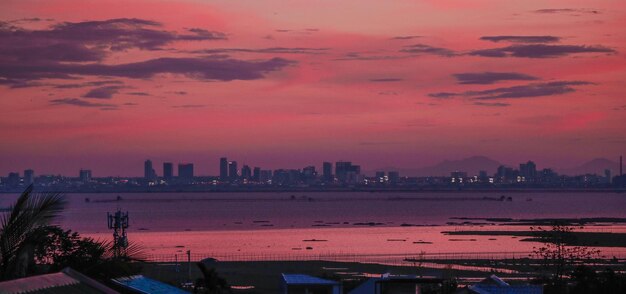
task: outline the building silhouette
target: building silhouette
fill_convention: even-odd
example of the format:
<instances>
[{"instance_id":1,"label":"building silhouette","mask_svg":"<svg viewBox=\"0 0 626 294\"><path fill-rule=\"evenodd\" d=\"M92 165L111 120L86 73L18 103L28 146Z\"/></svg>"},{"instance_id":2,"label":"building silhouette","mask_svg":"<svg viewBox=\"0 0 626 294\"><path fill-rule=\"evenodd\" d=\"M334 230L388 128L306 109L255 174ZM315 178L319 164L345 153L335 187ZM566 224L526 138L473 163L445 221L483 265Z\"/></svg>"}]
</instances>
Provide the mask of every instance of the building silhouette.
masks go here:
<instances>
[{"instance_id":1,"label":"building silhouette","mask_svg":"<svg viewBox=\"0 0 626 294\"><path fill-rule=\"evenodd\" d=\"M220 180L224 181L228 180L229 164L228 160L226 157L222 157L221 159L220 157Z\"/></svg>"},{"instance_id":2,"label":"building silhouette","mask_svg":"<svg viewBox=\"0 0 626 294\"><path fill-rule=\"evenodd\" d=\"M170 162L164 162L163 165L163 178L167 180L169 180L173 178L174 177L173 164Z\"/></svg>"},{"instance_id":3,"label":"building silhouette","mask_svg":"<svg viewBox=\"0 0 626 294\"><path fill-rule=\"evenodd\" d=\"M244 165L241 170L241 178L245 180L250 180L252 177L252 172L251 168L247 165Z\"/></svg>"},{"instance_id":4,"label":"building silhouette","mask_svg":"<svg viewBox=\"0 0 626 294\"><path fill-rule=\"evenodd\" d=\"M24 185L28 186L34 183L35 175L34 177L34 172L32 169L28 169L24 171Z\"/></svg>"},{"instance_id":5,"label":"building silhouette","mask_svg":"<svg viewBox=\"0 0 626 294\"><path fill-rule=\"evenodd\" d=\"M188 180L192 180L194 176L194 167L192 163L179 163L178 166L178 177L181 179Z\"/></svg>"},{"instance_id":6,"label":"building silhouette","mask_svg":"<svg viewBox=\"0 0 626 294\"><path fill-rule=\"evenodd\" d=\"M92 175L92 174L91 170L80 169L79 174L79 178L81 182L85 183L91 181Z\"/></svg>"},{"instance_id":7,"label":"building silhouette","mask_svg":"<svg viewBox=\"0 0 626 294\"><path fill-rule=\"evenodd\" d=\"M323 162L323 170L322 168L323 174L323 180L326 182L332 182L334 177L333 178L332 169L332 163L330 162Z\"/></svg>"},{"instance_id":8,"label":"building silhouette","mask_svg":"<svg viewBox=\"0 0 626 294\"><path fill-rule=\"evenodd\" d=\"M238 179L239 176L238 173L237 161L230 161L228 164L228 175L230 180L234 180Z\"/></svg>"},{"instance_id":9,"label":"building silhouette","mask_svg":"<svg viewBox=\"0 0 626 294\"><path fill-rule=\"evenodd\" d=\"M336 162L335 169L335 174L339 181L344 183L349 182L356 182L358 177L360 174L360 166L354 165L350 162L343 162L339 161L341 162Z\"/></svg>"},{"instance_id":10,"label":"building silhouette","mask_svg":"<svg viewBox=\"0 0 626 294\"><path fill-rule=\"evenodd\" d=\"M11 172L8 174L7 181L7 186L13 188L18 186L20 182L20 176L18 172Z\"/></svg>"},{"instance_id":11,"label":"building silhouette","mask_svg":"<svg viewBox=\"0 0 626 294\"><path fill-rule=\"evenodd\" d=\"M153 167L152 162L151 160L146 160L144 163L144 178L149 179L147 180L152 180L156 178L156 173Z\"/></svg>"}]
</instances>

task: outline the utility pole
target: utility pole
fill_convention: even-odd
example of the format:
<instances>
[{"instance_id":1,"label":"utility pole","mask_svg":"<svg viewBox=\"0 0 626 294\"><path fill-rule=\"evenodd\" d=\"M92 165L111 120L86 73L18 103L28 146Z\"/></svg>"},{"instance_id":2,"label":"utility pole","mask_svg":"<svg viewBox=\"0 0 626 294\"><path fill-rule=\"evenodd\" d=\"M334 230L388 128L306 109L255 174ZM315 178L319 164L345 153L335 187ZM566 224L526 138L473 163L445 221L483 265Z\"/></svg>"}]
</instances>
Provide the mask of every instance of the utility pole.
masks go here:
<instances>
[{"instance_id":1,"label":"utility pole","mask_svg":"<svg viewBox=\"0 0 626 294\"><path fill-rule=\"evenodd\" d=\"M188 264L188 280L189 282L193 281L191 279L191 251L189 250L187 250Z\"/></svg>"}]
</instances>

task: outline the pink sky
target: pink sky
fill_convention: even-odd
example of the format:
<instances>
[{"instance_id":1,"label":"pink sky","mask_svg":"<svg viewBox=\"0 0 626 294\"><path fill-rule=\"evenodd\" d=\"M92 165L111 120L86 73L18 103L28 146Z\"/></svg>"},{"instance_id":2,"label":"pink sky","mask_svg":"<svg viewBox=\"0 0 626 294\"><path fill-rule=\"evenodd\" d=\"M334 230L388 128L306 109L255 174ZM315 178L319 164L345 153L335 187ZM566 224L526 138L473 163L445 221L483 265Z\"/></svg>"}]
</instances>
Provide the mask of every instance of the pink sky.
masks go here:
<instances>
[{"instance_id":1,"label":"pink sky","mask_svg":"<svg viewBox=\"0 0 626 294\"><path fill-rule=\"evenodd\" d=\"M369 170L381 167L423 167L443 160L482 155L510 164L532 159L541 167L569 167L597 157L616 158L626 147L626 91L623 85L626 75L626 7L619 1L201 1L3 1L0 10L0 175L33 167L37 174L51 173L76 174L79 168L92 168L94 175L142 175L144 159L152 159L159 168L162 161L195 162L197 175L217 174L219 156L226 156L252 166L298 168L327 161L352 160Z\"/></svg>"}]
</instances>

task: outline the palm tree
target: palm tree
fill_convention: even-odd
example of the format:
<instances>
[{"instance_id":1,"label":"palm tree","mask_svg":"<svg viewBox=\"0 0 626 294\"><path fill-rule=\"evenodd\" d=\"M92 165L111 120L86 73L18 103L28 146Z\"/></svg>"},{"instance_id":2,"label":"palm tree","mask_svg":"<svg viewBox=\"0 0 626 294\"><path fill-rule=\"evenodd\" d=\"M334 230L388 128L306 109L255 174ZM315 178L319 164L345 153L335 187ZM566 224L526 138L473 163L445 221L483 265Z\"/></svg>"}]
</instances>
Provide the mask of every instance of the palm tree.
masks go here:
<instances>
[{"instance_id":1,"label":"palm tree","mask_svg":"<svg viewBox=\"0 0 626 294\"><path fill-rule=\"evenodd\" d=\"M3 214L0 218L0 280L23 277L27 274L29 266L34 263L34 244L30 241L35 239L33 233L38 229L42 227L49 226L59 215L65 207L66 202L62 194L58 193L33 193L33 186L31 185L24 190L8 213Z\"/></svg>"}]
</instances>

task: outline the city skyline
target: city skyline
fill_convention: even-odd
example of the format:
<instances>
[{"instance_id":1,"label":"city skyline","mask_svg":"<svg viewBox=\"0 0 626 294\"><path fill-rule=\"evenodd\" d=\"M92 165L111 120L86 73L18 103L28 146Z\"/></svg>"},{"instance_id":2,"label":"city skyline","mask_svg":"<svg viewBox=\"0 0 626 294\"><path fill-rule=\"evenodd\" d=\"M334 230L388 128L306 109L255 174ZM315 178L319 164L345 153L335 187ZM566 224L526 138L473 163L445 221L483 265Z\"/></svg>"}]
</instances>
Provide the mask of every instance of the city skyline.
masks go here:
<instances>
[{"instance_id":1,"label":"city skyline","mask_svg":"<svg viewBox=\"0 0 626 294\"><path fill-rule=\"evenodd\" d=\"M364 169L421 167L482 154L509 164L532 159L548 167L568 168L596 158L613 158L624 151L626 133L624 91L626 13L621 2L612 0L577 3L562 1L398 1L391 4L374 1L348 1L311 5L307 2L190 1L122 1L90 2L63 0L50 5L35 1L5 1L0 12L0 95L0 174L31 168L42 173L74 173L80 168L92 168L95 175L138 175L145 157L160 161L208 163L196 166L195 174L219 174L212 162L226 153L242 164L249 162L270 168L305 166L330 159L360 162Z\"/></svg>"},{"instance_id":2,"label":"city skyline","mask_svg":"<svg viewBox=\"0 0 626 294\"><path fill-rule=\"evenodd\" d=\"M230 160L222 155L217 163L162 160L144 159L143 168L136 174L124 175L95 173L94 177L117 177L144 178L150 180L179 178L182 171L182 178L205 177L214 177L224 181L228 181L242 177L247 172L249 176L263 172L270 172L278 170L297 170L304 173L310 168L323 179L328 180L327 176L337 176L336 171L337 165L342 164L346 166L342 169L351 170L355 168L356 173L368 176L373 176L382 172L387 173L391 172L398 173L406 177L444 177L451 173L462 173L472 176L476 176L484 172L490 175L502 173L501 169L505 168L523 173L528 173L527 167L535 171L546 169L568 176L577 176L587 174L605 175L607 171L611 174L620 175L623 168L621 155L618 161L603 158L593 159L580 166L568 169L556 168L535 162L531 159L518 163L505 163L483 156L475 156L455 161L445 160L431 166L413 167L405 168L390 166L374 168L363 168L361 163L348 160L323 161L316 163L311 163L300 166L260 166L259 164L244 162L240 165L237 160ZM21 169L13 169L7 174L19 174L23 170L25 182L28 174L32 181L34 171L32 167ZM98 166L90 168L80 167L78 176L82 178L83 171L89 172L89 179ZM42 172L36 175L61 176L72 177L76 170L67 174ZM206 174L204 170L214 170ZM177 166L177 173L173 168Z\"/></svg>"}]
</instances>

